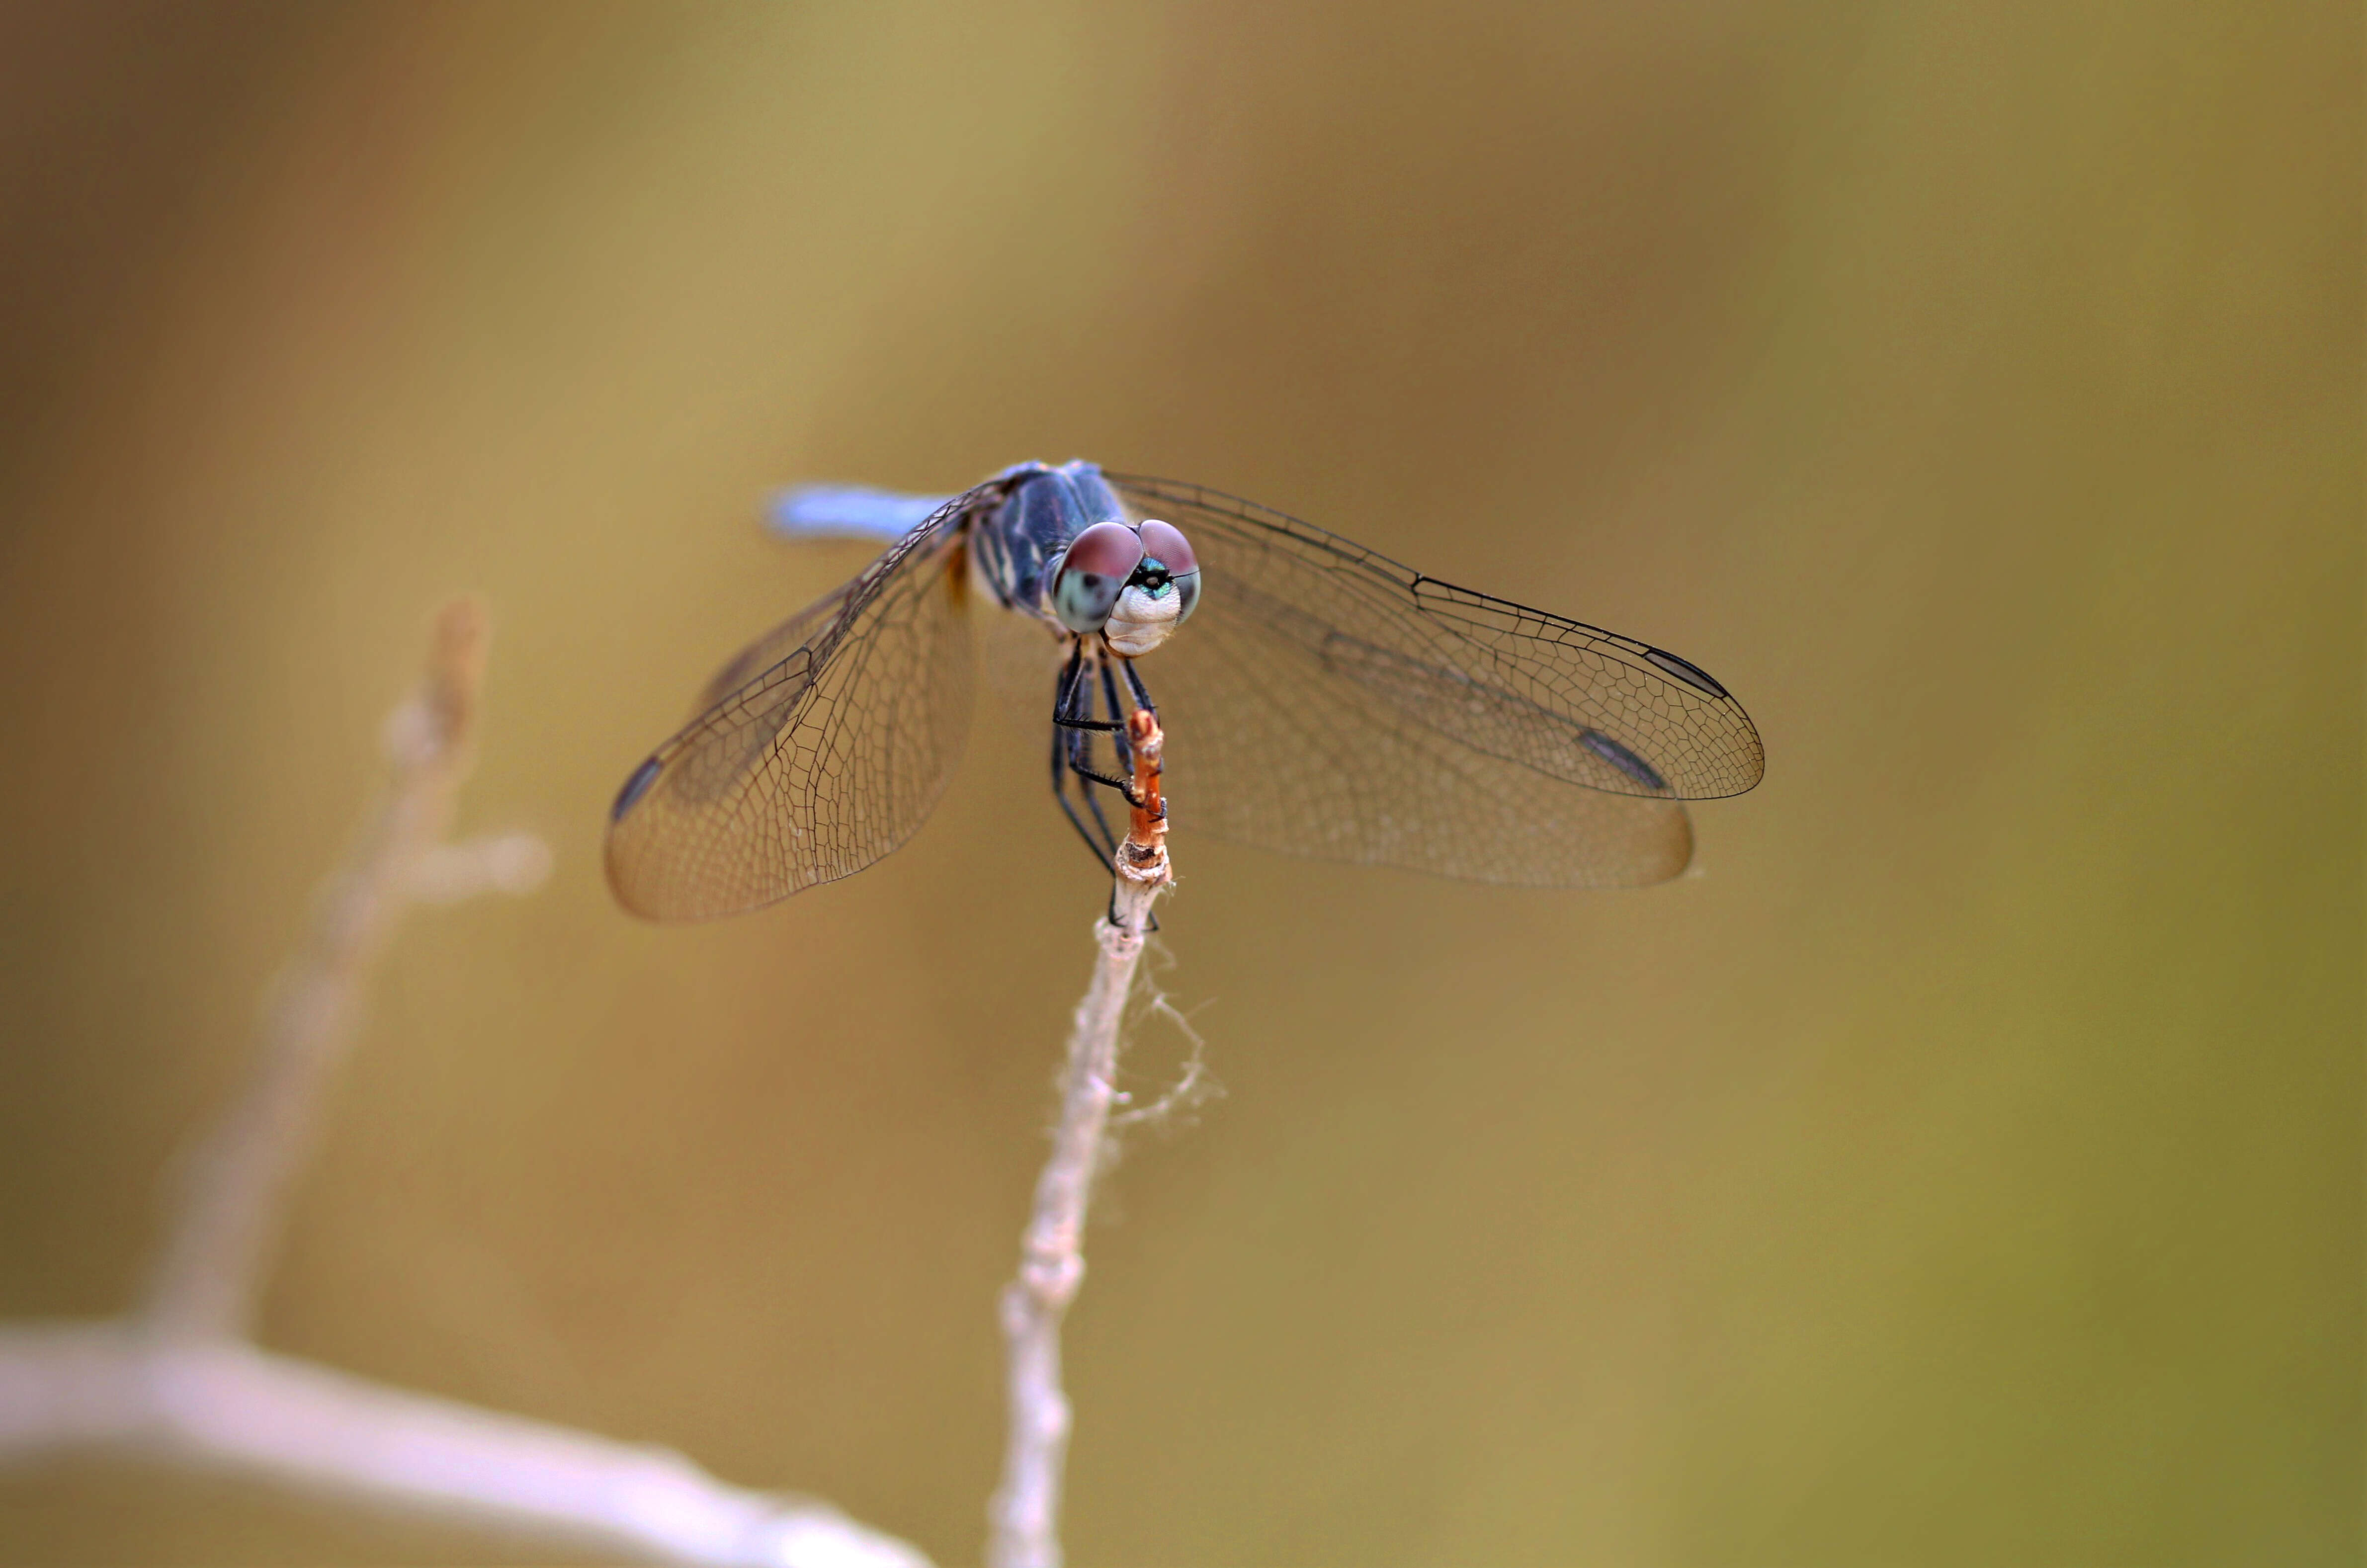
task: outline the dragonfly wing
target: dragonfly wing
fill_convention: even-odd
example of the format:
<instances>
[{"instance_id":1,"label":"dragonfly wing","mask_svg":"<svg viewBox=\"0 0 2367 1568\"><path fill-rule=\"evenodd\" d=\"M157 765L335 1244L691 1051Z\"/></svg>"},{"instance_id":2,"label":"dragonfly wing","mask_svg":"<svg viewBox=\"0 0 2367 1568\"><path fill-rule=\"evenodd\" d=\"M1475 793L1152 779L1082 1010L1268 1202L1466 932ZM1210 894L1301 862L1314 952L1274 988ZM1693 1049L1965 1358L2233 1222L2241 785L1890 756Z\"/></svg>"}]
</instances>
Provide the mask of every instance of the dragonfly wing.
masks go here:
<instances>
[{"instance_id":1,"label":"dragonfly wing","mask_svg":"<svg viewBox=\"0 0 2367 1568\"><path fill-rule=\"evenodd\" d=\"M1677 876L1691 860L1691 826L1682 802L1580 787L1469 746L1409 716L1387 694L1342 677L1294 637L1223 597L1223 583L1206 581L1193 620L1143 664L1165 728L1168 790L1175 826L1314 858L1387 864L1489 883L1557 886L1641 886ZM1206 579L1213 558L1194 540Z\"/></svg>"},{"instance_id":2,"label":"dragonfly wing","mask_svg":"<svg viewBox=\"0 0 2367 1568\"><path fill-rule=\"evenodd\" d=\"M1204 581L1193 620L1144 664L1172 738L1169 753L1180 828L1200 823L1229 837L1327 858L1381 863L1492 882L1557 886L1635 886L1677 875L1691 856L1691 828L1680 801L1737 793L1758 781L1764 759L1749 716L1714 680L1684 661L1630 638L1432 580L1318 528L1193 485L1110 476L1137 514L1173 522L1193 543Z\"/></svg>"},{"instance_id":3,"label":"dragonfly wing","mask_svg":"<svg viewBox=\"0 0 2367 1568\"><path fill-rule=\"evenodd\" d=\"M637 769L615 804L607 841L608 878L621 903L656 919L696 919L744 911L863 869L912 836L942 794L967 735L972 680L960 521L968 496L947 502L855 578L742 650L708 684L698 714Z\"/></svg>"}]
</instances>

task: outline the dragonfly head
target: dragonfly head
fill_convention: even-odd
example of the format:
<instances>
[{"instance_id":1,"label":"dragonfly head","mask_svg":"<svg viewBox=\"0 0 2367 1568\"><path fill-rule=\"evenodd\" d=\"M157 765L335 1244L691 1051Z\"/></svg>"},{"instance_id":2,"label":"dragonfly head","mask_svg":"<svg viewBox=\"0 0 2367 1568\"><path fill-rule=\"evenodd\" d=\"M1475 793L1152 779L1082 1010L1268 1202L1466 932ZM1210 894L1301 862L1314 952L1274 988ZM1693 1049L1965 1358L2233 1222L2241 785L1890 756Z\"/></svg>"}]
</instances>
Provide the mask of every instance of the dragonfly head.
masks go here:
<instances>
[{"instance_id":1,"label":"dragonfly head","mask_svg":"<svg viewBox=\"0 0 2367 1568\"><path fill-rule=\"evenodd\" d=\"M1155 519L1137 526L1108 521L1084 529L1069 546L1051 573L1051 604L1061 623L1081 636L1101 631L1113 650L1128 658L1154 650L1191 613L1197 602L1200 581L1195 555L1179 529Z\"/></svg>"}]
</instances>

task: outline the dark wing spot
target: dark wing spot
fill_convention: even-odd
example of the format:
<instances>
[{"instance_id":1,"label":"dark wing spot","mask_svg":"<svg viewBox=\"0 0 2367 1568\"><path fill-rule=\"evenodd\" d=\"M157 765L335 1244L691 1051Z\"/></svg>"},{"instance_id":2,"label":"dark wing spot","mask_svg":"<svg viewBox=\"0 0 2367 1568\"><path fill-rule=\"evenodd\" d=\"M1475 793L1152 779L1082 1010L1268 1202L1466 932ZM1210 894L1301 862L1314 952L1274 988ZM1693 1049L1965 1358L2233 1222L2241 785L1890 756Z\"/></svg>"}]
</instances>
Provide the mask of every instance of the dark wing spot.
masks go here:
<instances>
[{"instance_id":1,"label":"dark wing spot","mask_svg":"<svg viewBox=\"0 0 2367 1568\"><path fill-rule=\"evenodd\" d=\"M621 789L612 807L611 821L620 819L639 801L659 776L663 767L658 758L652 755L638 767Z\"/></svg>"},{"instance_id":2,"label":"dark wing spot","mask_svg":"<svg viewBox=\"0 0 2367 1568\"><path fill-rule=\"evenodd\" d=\"M1682 659L1656 649L1647 648L1644 656L1665 671L1720 699L1727 699L1729 695L1723 687L1704 671Z\"/></svg>"},{"instance_id":3,"label":"dark wing spot","mask_svg":"<svg viewBox=\"0 0 2367 1568\"><path fill-rule=\"evenodd\" d=\"M1633 750L1601 732L1591 728L1580 731L1580 739L1590 750L1654 793L1667 793L1667 784L1653 768Z\"/></svg>"}]
</instances>

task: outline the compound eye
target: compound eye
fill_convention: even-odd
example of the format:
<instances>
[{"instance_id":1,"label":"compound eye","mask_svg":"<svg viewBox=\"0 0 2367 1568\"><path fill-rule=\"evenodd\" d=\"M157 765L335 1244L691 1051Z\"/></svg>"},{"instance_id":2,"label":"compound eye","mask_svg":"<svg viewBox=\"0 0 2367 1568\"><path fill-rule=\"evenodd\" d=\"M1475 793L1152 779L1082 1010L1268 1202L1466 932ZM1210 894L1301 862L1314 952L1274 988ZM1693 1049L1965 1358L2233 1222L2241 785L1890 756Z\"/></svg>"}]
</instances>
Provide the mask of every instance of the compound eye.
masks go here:
<instances>
[{"instance_id":1,"label":"compound eye","mask_svg":"<svg viewBox=\"0 0 2367 1568\"><path fill-rule=\"evenodd\" d=\"M1200 575L1195 570L1172 578L1170 582L1180 597L1176 622L1179 626L1190 616L1196 605L1200 589Z\"/></svg>"},{"instance_id":2,"label":"compound eye","mask_svg":"<svg viewBox=\"0 0 2367 1568\"><path fill-rule=\"evenodd\" d=\"M1179 577L1198 570L1195 554L1181 531L1165 522L1150 520L1141 524L1140 536L1145 553L1163 564L1171 575Z\"/></svg>"},{"instance_id":3,"label":"compound eye","mask_svg":"<svg viewBox=\"0 0 2367 1568\"><path fill-rule=\"evenodd\" d=\"M1089 634L1104 627L1127 584L1146 553L1143 540L1125 524L1107 522L1092 525L1079 534L1065 552L1053 578L1052 606L1062 624L1078 634Z\"/></svg>"}]
</instances>

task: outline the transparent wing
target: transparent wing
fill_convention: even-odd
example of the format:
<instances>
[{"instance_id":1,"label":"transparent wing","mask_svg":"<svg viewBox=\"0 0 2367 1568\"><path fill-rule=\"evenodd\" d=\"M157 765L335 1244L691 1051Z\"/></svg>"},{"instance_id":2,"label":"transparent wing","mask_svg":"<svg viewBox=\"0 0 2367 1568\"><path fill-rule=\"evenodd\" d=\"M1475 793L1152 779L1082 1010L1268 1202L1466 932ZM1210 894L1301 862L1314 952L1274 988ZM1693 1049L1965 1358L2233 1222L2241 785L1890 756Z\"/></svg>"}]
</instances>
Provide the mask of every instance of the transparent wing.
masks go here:
<instances>
[{"instance_id":1,"label":"transparent wing","mask_svg":"<svg viewBox=\"0 0 2367 1568\"><path fill-rule=\"evenodd\" d=\"M1109 475L1132 510L1182 527L1199 559L1204 585L1192 621L1141 665L1171 738L1167 754L1176 824L1320 858L1386 863L1496 883L1574 886L1637 886L1675 876L1691 858L1691 829L1681 800L1739 794L1763 773L1763 750L1749 717L1715 680L1685 661L1630 638L1432 580L1342 538L1247 502L1184 483Z\"/></svg>"},{"instance_id":2,"label":"transparent wing","mask_svg":"<svg viewBox=\"0 0 2367 1568\"><path fill-rule=\"evenodd\" d=\"M941 795L967 735L972 683L960 519L968 496L946 503L855 578L742 651L708 683L697 716L640 766L617 799L607 839L607 874L620 902L656 919L695 919L744 911L862 869L910 839Z\"/></svg>"}]
</instances>

